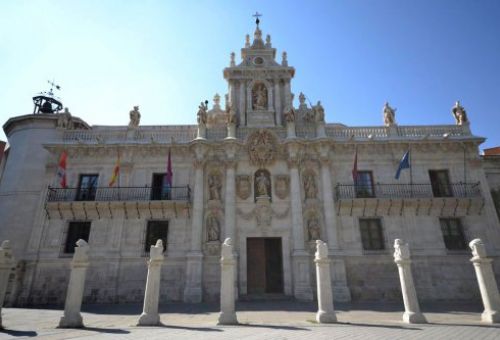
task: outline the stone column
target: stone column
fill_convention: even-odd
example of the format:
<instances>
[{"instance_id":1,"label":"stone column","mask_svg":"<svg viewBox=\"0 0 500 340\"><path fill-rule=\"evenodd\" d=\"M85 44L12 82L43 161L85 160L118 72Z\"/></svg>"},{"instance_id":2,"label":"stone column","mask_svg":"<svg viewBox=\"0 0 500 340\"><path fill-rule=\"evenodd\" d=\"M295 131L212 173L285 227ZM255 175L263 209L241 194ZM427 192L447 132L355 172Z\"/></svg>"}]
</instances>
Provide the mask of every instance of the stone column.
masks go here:
<instances>
[{"instance_id":1,"label":"stone column","mask_svg":"<svg viewBox=\"0 0 500 340\"><path fill-rule=\"evenodd\" d=\"M301 192L301 188L298 167L298 145L294 144L288 144L289 158L290 184L291 209L293 242L292 262L293 264L294 291L295 298L299 300L312 301L313 297L310 281L310 262L309 253L304 248L304 234Z\"/></svg>"},{"instance_id":2,"label":"stone column","mask_svg":"<svg viewBox=\"0 0 500 340\"><path fill-rule=\"evenodd\" d=\"M86 241L79 239L76 243L75 251L71 265L71 272L67 292L65 304L64 315L60 320L59 327L64 328L78 328L83 327L83 321L80 313L84 290L84 287L87 269L89 265L89 257L88 255L89 247Z\"/></svg>"},{"instance_id":3,"label":"stone column","mask_svg":"<svg viewBox=\"0 0 500 340\"><path fill-rule=\"evenodd\" d=\"M13 257L10 245L10 241L6 240L1 243L0 249L0 329L3 329L2 320L1 314L9 279L10 273L15 264L15 261Z\"/></svg>"},{"instance_id":4,"label":"stone column","mask_svg":"<svg viewBox=\"0 0 500 340\"><path fill-rule=\"evenodd\" d=\"M240 81L239 84L239 104L240 120L240 124L245 126L247 125L246 112L246 103L245 86L246 86L244 81Z\"/></svg>"},{"instance_id":5,"label":"stone column","mask_svg":"<svg viewBox=\"0 0 500 340\"><path fill-rule=\"evenodd\" d=\"M218 320L218 325L238 324L237 317L235 311L235 287L234 282L236 261L233 254L233 248L231 238L226 238L222 245L220 262L221 266L221 279L220 302L221 311Z\"/></svg>"},{"instance_id":6,"label":"stone column","mask_svg":"<svg viewBox=\"0 0 500 340\"><path fill-rule=\"evenodd\" d=\"M489 323L500 323L500 297L492 266L492 259L486 257L486 250L483 242L479 239L475 239L469 243L469 247L471 248L473 257L469 260L473 263L476 274L484 308L484 311L481 316L482 322Z\"/></svg>"},{"instance_id":7,"label":"stone column","mask_svg":"<svg viewBox=\"0 0 500 340\"><path fill-rule=\"evenodd\" d=\"M203 170L204 164L203 160L204 152L203 146L199 145L195 148L196 158L193 164L195 171L195 180L194 187L192 216L191 239L191 243L190 250L186 257L187 262L186 275L186 286L184 290L184 294L183 301L189 303L198 303L202 301L202 265L203 255L201 251L201 247L203 228L203 203L204 191Z\"/></svg>"},{"instance_id":8,"label":"stone column","mask_svg":"<svg viewBox=\"0 0 500 340\"><path fill-rule=\"evenodd\" d=\"M275 79L274 86L274 102L276 118L276 124L277 126L281 126L282 122L281 118L281 107L280 88L279 79Z\"/></svg>"},{"instance_id":9,"label":"stone column","mask_svg":"<svg viewBox=\"0 0 500 340\"><path fill-rule=\"evenodd\" d=\"M148 270L144 302L143 311L138 321L138 326L154 326L160 324L160 319L158 311L160 290L161 274L161 267L164 259L163 252L164 249L162 239L157 240L156 245L151 245L150 250L150 259L148 262Z\"/></svg>"},{"instance_id":10,"label":"stone column","mask_svg":"<svg viewBox=\"0 0 500 340\"><path fill-rule=\"evenodd\" d=\"M421 313L411 270L411 264L409 248L408 244L403 244L403 240L396 239L394 243L394 260L398 267L403 298L404 301L405 311L403 315L403 321L406 323L427 323L425 316Z\"/></svg>"},{"instance_id":11,"label":"stone column","mask_svg":"<svg viewBox=\"0 0 500 340\"><path fill-rule=\"evenodd\" d=\"M228 158L226 161L225 196L224 200L225 226L225 238L229 238L234 239L235 235L236 215L236 197L235 190L236 192L235 181L235 173L236 163L234 159L234 153L231 155L228 154Z\"/></svg>"},{"instance_id":12,"label":"stone column","mask_svg":"<svg viewBox=\"0 0 500 340\"><path fill-rule=\"evenodd\" d=\"M335 250L339 250L336 214L336 205L333 198L333 191L331 181L330 163L329 154L329 146L324 146L320 148L321 172L322 197L323 199L323 209L325 220L325 226L330 249Z\"/></svg>"},{"instance_id":13,"label":"stone column","mask_svg":"<svg viewBox=\"0 0 500 340\"><path fill-rule=\"evenodd\" d=\"M326 243L320 240L316 240L317 250L315 254L316 273L318 304L318 310L316 317L317 322L322 323L333 323L337 321L334 309L331 282L330 265L330 261L328 257L328 247Z\"/></svg>"}]
</instances>

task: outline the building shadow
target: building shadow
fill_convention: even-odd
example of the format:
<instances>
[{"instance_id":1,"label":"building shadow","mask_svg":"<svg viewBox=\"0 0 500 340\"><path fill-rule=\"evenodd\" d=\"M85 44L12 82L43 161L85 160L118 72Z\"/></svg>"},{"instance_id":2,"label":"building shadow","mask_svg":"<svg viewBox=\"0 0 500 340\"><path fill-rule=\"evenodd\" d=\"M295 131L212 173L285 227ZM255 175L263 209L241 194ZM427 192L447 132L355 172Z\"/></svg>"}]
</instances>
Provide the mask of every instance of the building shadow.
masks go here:
<instances>
[{"instance_id":1,"label":"building shadow","mask_svg":"<svg viewBox=\"0 0 500 340\"><path fill-rule=\"evenodd\" d=\"M0 329L0 334L3 333L7 334L14 337L34 337L38 336L38 333L35 331L24 331L18 330L4 329Z\"/></svg>"}]
</instances>

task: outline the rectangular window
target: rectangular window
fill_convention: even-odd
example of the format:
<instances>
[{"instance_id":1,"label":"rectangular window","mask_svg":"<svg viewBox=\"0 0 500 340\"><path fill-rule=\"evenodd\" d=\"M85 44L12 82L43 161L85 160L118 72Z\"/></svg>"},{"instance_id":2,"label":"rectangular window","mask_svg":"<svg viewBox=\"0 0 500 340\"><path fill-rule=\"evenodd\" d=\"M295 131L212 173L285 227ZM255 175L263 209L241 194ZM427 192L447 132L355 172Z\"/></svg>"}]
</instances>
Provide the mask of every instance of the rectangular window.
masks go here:
<instances>
[{"instance_id":1,"label":"rectangular window","mask_svg":"<svg viewBox=\"0 0 500 340\"><path fill-rule=\"evenodd\" d=\"M464 234L462 225L461 224L460 219L452 218L444 218L440 219L440 223L444 241L445 245L448 250L466 250L466 242Z\"/></svg>"},{"instance_id":2,"label":"rectangular window","mask_svg":"<svg viewBox=\"0 0 500 340\"><path fill-rule=\"evenodd\" d=\"M148 221L145 240L145 253L149 253L151 245L155 245L158 239L162 239L164 251L166 250L168 230L168 221Z\"/></svg>"},{"instance_id":3,"label":"rectangular window","mask_svg":"<svg viewBox=\"0 0 500 340\"><path fill-rule=\"evenodd\" d=\"M359 221L362 244L364 250L382 250L385 248L383 235L381 221L380 219L360 219Z\"/></svg>"},{"instance_id":4,"label":"rectangular window","mask_svg":"<svg viewBox=\"0 0 500 340\"><path fill-rule=\"evenodd\" d=\"M98 178L98 174L81 174L79 180L77 191L76 200L79 201L94 201L95 199L97 187Z\"/></svg>"},{"instance_id":5,"label":"rectangular window","mask_svg":"<svg viewBox=\"0 0 500 340\"><path fill-rule=\"evenodd\" d=\"M80 238L88 242L89 238L91 222L69 222L68 231L65 245L64 252L70 254L74 253L74 248L76 247L76 243Z\"/></svg>"},{"instance_id":6,"label":"rectangular window","mask_svg":"<svg viewBox=\"0 0 500 340\"><path fill-rule=\"evenodd\" d=\"M431 182L432 189L434 197L452 197L453 195L450 184L448 170L429 170L429 174Z\"/></svg>"},{"instance_id":7,"label":"rectangular window","mask_svg":"<svg viewBox=\"0 0 500 340\"><path fill-rule=\"evenodd\" d=\"M355 184L356 197L358 198L375 197L373 183L373 176L371 171L358 171L357 174L357 180Z\"/></svg>"},{"instance_id":8,"label":"rectangular window","mask_svg":"<svg viewBox=\"0 0 500 340\"><path fill-rule=\"evenodd\" d=\"M155 173L154 172L152 181L151 200L167 200L171 199L171 189L168 185L166 179L166 173Z\"/></svg>"}]
</instances>

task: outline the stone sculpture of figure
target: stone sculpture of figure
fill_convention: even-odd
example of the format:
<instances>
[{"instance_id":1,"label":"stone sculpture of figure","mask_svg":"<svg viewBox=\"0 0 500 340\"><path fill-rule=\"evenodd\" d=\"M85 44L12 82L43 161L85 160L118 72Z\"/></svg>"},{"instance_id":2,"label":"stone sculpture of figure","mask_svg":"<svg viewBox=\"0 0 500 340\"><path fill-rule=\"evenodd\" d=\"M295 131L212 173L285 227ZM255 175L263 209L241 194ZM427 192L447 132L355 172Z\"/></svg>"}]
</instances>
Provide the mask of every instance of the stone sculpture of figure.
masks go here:
<instances>
[{"instance_id":1,"label":"stone sculpture of figure","mask_svg":"<svg viewBox=\"0 0 500 340\"><path fill-rule=\"evenodd\" d=\"M267 177L264 173L265 172L260 172L256 179L257 192L257 196L269 196L268 190L269 182L269 181Z\"/></svg>"},{"instance_id":2,"label":"stone sculpture of figure","mask_svg":"<svg viewBox=\"0 0 500 340\"><path fill-rule=\"evenodd\" d=\"M250 36L248 33L245 37L245 46L246 48L250 47Z\"/></svg>"},{"instance_id":3,"label":"stone sculpture of figure","mask_svg":"<svg viewBox=\"0 0 500 340\"><path fill-rule=\"evenodd\" d=\"M210 175L208 179L209 196L209 200L220 200L221 194L221 189L222 185L220 179L218 175Z\"/></svg>"},{"instance_id":4,"label":"stone sculpture of figure","mask_svg":"<svg viewBox=\"0 0 500 340\"><path fill-rule=\"evenodd\" d=\"M287 56L287 52L284 51L282 54L282 66L288 66Z\"/></svg>"},{"instance_id":5,"label":"stone sculpture of figure","mask_svg":"<svg viewBox=\"0 0 500 340\"><path fill-rule=\"evenodd\" d=\"M234 105L231 104L226 107L226 123L229 124L236 124L236 119L237 121Z\"/></svg>"},{"instance_id":6,"label":"stone sculpture of figure","mask_svg":"<svg viewBox=\"0 0 500 340\"><path fill-rule=\"evenodd\" d=\"M213 215L209 215L209 216L206 223L207 229L207 240L210 241L217 241L219 240L220 228L218 219Z\"/></svg>"},{"instance_id":7,"label":"stone sculpture of figure","mask_svg":"<svg viewBox=\"0 0 500 340\"><path fill-rule=\"evenodd\" d=\"M292 106L288 106L284 111L284 116L285 120L287 123L291 123L295 122L295 111Z\"/></svg>"},{"instance_id":8,"label":"stone sculpture of figure","mask_svg":"<svg viewBox=\"0 0 500 340\"><path fill-rule=\"evenodd\" d=\"M314 241L320 239L320 229L318 219L314 217L315 218L311 218L308 222L308 231L309 239L310 241Z\"/></svg>"},{"instance_id":9,"label":"stone sculpture of figure","mask_svg":"<svg viewBox=\"0 0 500 340\"><path fill-rule=\"evenodd\" d=\"M395 261L405 260L409 260L410 258L409 248L408 244L404 244L402 240L400 239L395 239L394 244L394 257Z\"/></svg>"},{"instance_id":10,"label":"stone sculpture of figure","mask_svg":"<svg viewBox=\"0 0 500 340\"><path fill-rule=\"evenodd\" d=\"M233 52L231 52L230 57L230 67L234 67L235 65L235 53Z\"/></svg>"},{"instance_id":11,"label":"stone sculpture of figure","mask_svg":"<svg viewBox=\"0 0 500 340\"><path fill-rule=\"evenodd\" d=\"M306 199L312 199L317 197L317 189L314 176L310 174L304 177L304 183L305 195Z\"/></svg>"},{"instance_id":12,"label":"stone sculpture of figure","mask_svg":"<svg viewBox=\"0 0 500 340\"><path fill-rule=\"evenodd\" d=\"M132 108L134 109L129 112L130 119L129 123L129 127L139 127L141 115L139 111L139 106L135 106Z\"/></svg>"},{"instance_id":13,"label":"stone sculpture of figure","mask_svg":"<svg viewBox=\"0 0 500 340\"><path fill-rule=\"evenodd\" d=\"M266 110L267 108L267 92L266 88L264 84L258 84L254 87L253 96L253 109L256 110Z\"/></svg>"},{"instance_id":14,"label":"stone sculpture of figure","mask_svg":"<svg viewBox=\"0 0 500 340\"><path fill-rule=\"evenodd\" d=\"M198 125L202 125L204 126L207 122L207 115L208 107L207 102L201 102L199 106L199 109L197 113L197 119Z\"/></svg>"},{"instance_id":15,"label":"stone sculpture of figure","mask_svg":"<svg viewBox=\"0 0 500 340\"><path fill-rule=\"evenodd\" d=\"M315 116L315 120L318 122L324 122L325 118L325 114L323 106L322 106L320 101L318 101L316 106L314 108Z\"/></svg>"},{"instance_id":16,"label":"stone sculpture of figure","mask_svg":"<svg viewBox=\"0 0 500 340\"><path fill-rule=\"evenodd\" d=\"M300 92L299 95L299 102L300 106L305 105L306 105L305 102L306 98L304 94L302 93L304 92Z\"/></svg>"},{"instance_id":17,"label":"stone sculpture of figure","mask_svg":"<svg viewBox=\"0 0 500 340\"><path fill-rule=\"evenodd\" d=\"M395 113L396 109L394 109L390 106L388 102L387 102L384 104L383 111L384 122L385 126L392 126L396 124L395 119Z\"/></svg>"},{"instance_id":18,"label":"stone sculpture of figure","mask_svg":"<svg viewBox=\"0 0 500 340\"><path fill-rule=\"evenodd\" d=\"M74 127L73 120L68 108L66 107L64 110L64 112L60 114L59 115L57 123L57 127L60 128L69 129L73 129Z\"/></svg>"},{"instance_id":19,"label":"stone sculpture of figure","mask_svg":"<svg viewBox=\"0 0 500 340\"><path fill-rule=\"evenodd\" d=\"M487 256L485 246L481 239L473 239L469 244L470 249L471 247L473 257L486 258Z\"/></svg>"},{"instance_id":20,"label":"stone sculpture of figure","mask_svg":"<svg viewBox=\"0 0 500 340\"><path fill-rule=\"evenodd\" d=\"M467 116L466 111L463 106L461 106L459 101L456 101L455 105L452 109L452 113L456 121L456 125L463 125L469 122Z\"/></svg>"}]
</instances>

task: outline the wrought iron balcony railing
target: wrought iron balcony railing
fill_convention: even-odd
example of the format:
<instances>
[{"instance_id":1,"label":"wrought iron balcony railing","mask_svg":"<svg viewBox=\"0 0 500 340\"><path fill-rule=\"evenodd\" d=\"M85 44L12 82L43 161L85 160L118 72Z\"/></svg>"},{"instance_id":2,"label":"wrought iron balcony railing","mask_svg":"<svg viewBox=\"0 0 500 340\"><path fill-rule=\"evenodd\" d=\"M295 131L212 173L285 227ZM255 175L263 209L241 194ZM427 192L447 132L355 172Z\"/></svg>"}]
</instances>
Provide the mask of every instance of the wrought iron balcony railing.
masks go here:
<instances>
[{"instance_id":1,"label":"wrought iron balcony railing","mask_svg":"<svg viewBox=\"0 0 500 340\"><path fill-rule=\"evenodd\" d=\"M453 183L442 185L422 184L381 184L379 183L371 185L337 184L336 189L336 199L342 199L371 198L385 198L389 199L404 198L422 198L445 197L457 197L464 198L481 196L479 181L476 183Z\"/></svg>"},{"instance_id":2,"label":"wrought iron balcony railing","mask_svg":"<svg viewBox=\"0 0 500 340\"><path fill-rule=\"evenodd\" d=\"M191 201L191 190L189 186L182 186L180 187L107 187L85 188L55 188L49 187L47 198L47 202L63 202L86 201L146 201L161 200L184 201Z\"/></svg>"}]
</instances>

